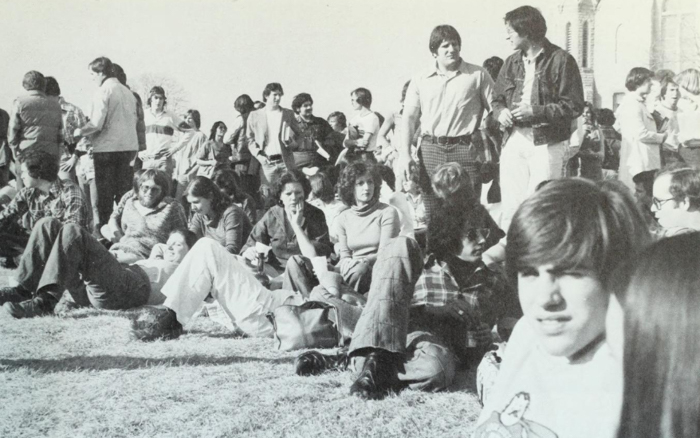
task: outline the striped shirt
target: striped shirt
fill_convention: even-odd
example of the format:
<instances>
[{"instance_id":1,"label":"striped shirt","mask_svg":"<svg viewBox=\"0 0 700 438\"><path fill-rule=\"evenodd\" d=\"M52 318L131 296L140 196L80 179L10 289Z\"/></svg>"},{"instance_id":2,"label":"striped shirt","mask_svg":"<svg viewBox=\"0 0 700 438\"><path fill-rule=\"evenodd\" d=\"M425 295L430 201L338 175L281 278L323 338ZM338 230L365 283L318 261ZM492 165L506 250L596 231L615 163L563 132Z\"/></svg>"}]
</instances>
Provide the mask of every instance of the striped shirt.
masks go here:
<instances>
[{"instance_id":1,"label":"striped shirt","mask_svg":"<svg viewBox=\"0 0 700 438\"><path fill-rule=\"evenodd\" d=\"M30 233L36 222L45 217L53 217L64 223L75 223L87 229L88 225L88 211L79 186L71 181L58 179L50 186L48 195L36 188L22 188L15 197L0 213L0 229L6 228L9 223L17 222Z\"/></svg>"},{"instance_id":2,"label":"striped shirt","mask_svg":"<svg viewBox=\"0 0 700 438\"><path fill-rule=\"evenodd\" d=\"M175 132L183 122L182 118L175 114L169 111L164 111L160 113L156 114L151 110L145 112L146 137L147 151L147 155L153 156L162 151L170 148Z\"/></svg>"}]
</instances>

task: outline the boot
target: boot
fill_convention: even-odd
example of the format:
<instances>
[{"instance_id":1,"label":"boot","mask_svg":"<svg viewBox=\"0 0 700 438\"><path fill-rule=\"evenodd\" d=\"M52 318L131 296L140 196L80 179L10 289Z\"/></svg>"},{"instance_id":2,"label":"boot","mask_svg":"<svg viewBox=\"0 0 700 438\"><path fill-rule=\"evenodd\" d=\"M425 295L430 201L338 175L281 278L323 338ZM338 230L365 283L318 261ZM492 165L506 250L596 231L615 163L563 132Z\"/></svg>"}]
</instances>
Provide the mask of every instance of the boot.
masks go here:
<instances>
[{"instance_id":1,"label":"boot","mask_svg":"<svg viewBox=\"0 0 700 438\"><path fill-rule=\"evenodd\" d=\"M378 400L382 399L391 392L398 392L404 387L398 378L400 355L380 349L375 349L367 355L363 368L356 380L351 386L350 391L351 395L356 395L364 399Z\"/></svg>"},{"instance_id":2,"label":"boot","mask_svg":"<svg viewBox=\"0 0 700 438\"><path fill-rule=\"evenodd\" d=\"M337 354L331 355L326 355L316 351L309 351L298 356L295 360L295 370L296 374L302 376L317 375L326 371L335 370L343 371L347 369L349 361L349 357L346 349L342 349Z\"/></svg>"}]
</instances>

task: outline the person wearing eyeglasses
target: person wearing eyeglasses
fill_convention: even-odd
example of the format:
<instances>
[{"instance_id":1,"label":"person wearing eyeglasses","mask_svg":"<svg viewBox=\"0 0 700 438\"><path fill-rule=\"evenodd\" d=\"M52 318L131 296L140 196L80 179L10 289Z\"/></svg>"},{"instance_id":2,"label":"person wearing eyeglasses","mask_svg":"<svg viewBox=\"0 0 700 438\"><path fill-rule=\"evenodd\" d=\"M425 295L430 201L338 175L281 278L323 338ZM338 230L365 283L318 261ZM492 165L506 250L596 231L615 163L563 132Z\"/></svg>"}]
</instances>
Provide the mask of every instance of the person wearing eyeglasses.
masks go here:
<instances>
[{"instance_id":1,"label":"person wearing eyeglasses","mask_svg":"<svg viewBox=\"0 0 700 438\"><path fill-rule=\"evenodd\" d=\"M673 165L663 169L658 173L654 182L651 210L661 227L660 237L669 237L673 235L696 231L700 231L700 170L684 165Z\"/></svg>"}]
</instances>

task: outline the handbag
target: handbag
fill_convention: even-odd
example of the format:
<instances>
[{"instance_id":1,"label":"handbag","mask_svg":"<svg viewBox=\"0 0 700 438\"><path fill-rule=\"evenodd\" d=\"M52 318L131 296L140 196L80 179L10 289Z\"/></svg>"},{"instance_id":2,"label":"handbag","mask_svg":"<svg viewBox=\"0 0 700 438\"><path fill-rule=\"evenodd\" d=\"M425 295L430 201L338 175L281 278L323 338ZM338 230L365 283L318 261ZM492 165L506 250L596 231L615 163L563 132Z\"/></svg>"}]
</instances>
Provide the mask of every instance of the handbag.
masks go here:
<instances>
[{"instance_id":1,"label":"handbag","mask_svg":"<svg viewBox=\"0 0 700 438\"><path fill-rule=\"evenodd\" d=\"M308 301L300 305L283 305L265 315L273 325L275 339L279 350L286 351L314 348L331 348L344 346L344 339L342 335L341 322L337 308L327 303L316 301ZM333 311L336 322L332 321L330 316Z\"/></svg>"}]
</instances>

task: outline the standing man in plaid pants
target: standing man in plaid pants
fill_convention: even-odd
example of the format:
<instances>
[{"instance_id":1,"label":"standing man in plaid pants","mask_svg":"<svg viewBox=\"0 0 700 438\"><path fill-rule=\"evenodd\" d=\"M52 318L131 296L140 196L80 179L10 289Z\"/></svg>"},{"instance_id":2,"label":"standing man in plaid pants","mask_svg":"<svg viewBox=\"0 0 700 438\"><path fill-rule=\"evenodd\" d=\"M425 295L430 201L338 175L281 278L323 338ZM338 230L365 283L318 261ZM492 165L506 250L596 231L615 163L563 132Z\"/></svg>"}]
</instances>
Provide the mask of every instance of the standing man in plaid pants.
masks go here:
<instances>
[{"instance_id":1,"label":"standing man in plaid pants","mask_svg":"<svg viewBox=\"0 0 700 438\"><path fill-rule=\"evenodd\" d=\"M467 170L478 200L481 192L480 167L480 152L483 146L478 130L484 111L489 111L494 83L484 68L466 62L460 57L461 39L456 29L448 25L440 25L433 30L430 37L429 48L436 62L429 70L414 77L407 91L401 128L399 172L397 184L399 188L410 172L411 140L414 136L418 121L420 121L421 139L419 154L420 162L420 180L428 221L437 204L437 199L429 182L438 166L448 162L457 162Z\"/></svg>"}]
</instances>

